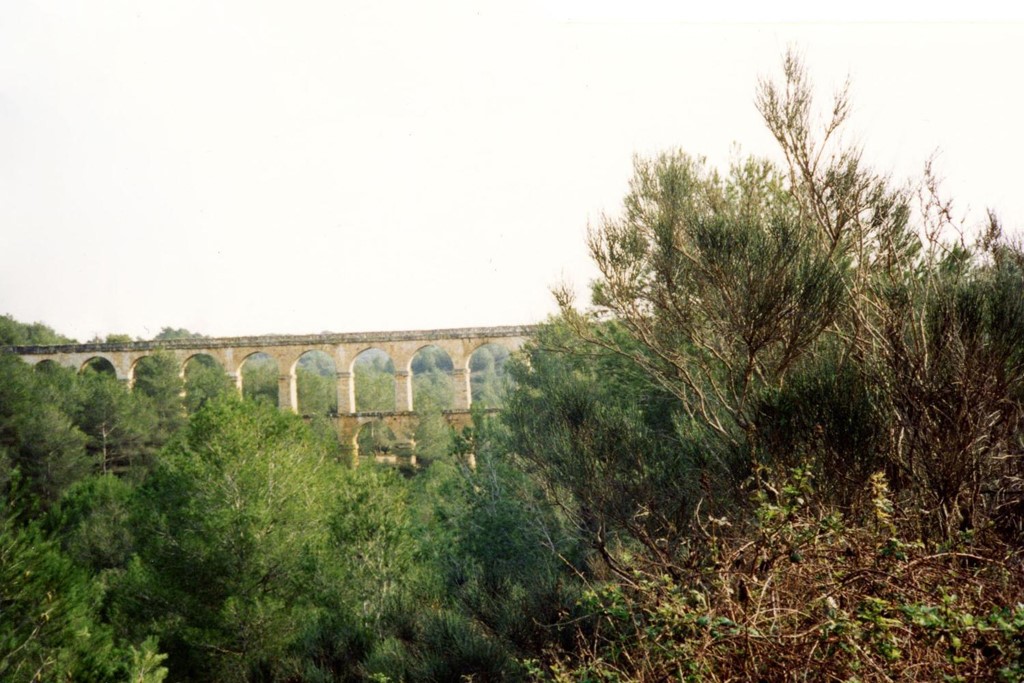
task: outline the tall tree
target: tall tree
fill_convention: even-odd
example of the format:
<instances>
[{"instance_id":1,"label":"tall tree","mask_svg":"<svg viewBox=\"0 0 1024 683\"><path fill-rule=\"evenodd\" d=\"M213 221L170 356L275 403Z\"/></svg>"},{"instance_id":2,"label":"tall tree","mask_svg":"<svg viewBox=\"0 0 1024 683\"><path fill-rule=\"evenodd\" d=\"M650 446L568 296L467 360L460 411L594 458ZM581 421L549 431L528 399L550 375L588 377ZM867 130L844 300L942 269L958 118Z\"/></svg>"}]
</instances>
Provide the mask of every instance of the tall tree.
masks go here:
<instances>
[{"instance_id":1,"label":"tall tree","mask_svg":"<svg viewBox=\"0 0 1024 683\"><path fill-rule=\"evenodd\" d=\"M17 529L5 515L0 515L0 602L3 606L3 617L0 621L0 677L13 683L49 680L99 681L108 680L132 680L141 683L160 683L166 674L152 639L144 640L140 650L119 644L108 625L101 620L100 607L101 588L64 556L53 542L44 538L34 526Z\"/></svg>"},{"instance_id":2,"label":"tall tree","mask_svg":"<svg viewBox=\"0 0 1024 683\"><path fill-rule=\"evenodd\" d=\"M253 400L266 402L272 405L278 405L278 378L279 370L275 361L265 354L258 354L244 361L241 371L244 396Z\"/></svg>"},{"instance_id":3,"label":"tall tree","mask_svg":"<svg viewBox=\"0 0 1024 683\"><path fill-rule=\"evenodd\" d=\"M389 591L401 580L408 557L408 539L398 479L392 474L349 470L340 466L300 419L265 404L227 398L210 402L191 418L183 437L167 449L154 472L141 488L137 502L138 559L115 590L122 628L129 633L152 628L159 634L173 676L195 680L286 680L330 675L330 666L346 667L343 636L323 633L332 624L356 631L364 643ZM305 659L306 648L327 648L323 659Z\"/></svg>"},{"instance_id":4,"label":"tall tree","mask_svg":"<svg viewBox=\"0 0 1024 683\"><path fill-rule=\"evenodd\" d=\"M198 355L189 360L186 365L184 382L185 396L184 400L186 409L189 414L194 413L209 401L223 395L234 394L237 390L231 379L226 374L224 368L211 357L204 355Z\"/></svg>"},{"instance_id":5,"label":"tall tree","mask_svg":"<svg viewBox=\"0 0 1024 683\"><path fill-rule=\"evenodd\" d=\"M300 410L304 415L329 415L337 412L337 374L334 363L325 352L308 352L300 357L296 367L297 396Z\"/></svg>"},{"instance_id":6,"label":"tall tree","mask_svg":"<svg viewBox=\"0 0 1024 683\"><path fill-rule=\"evenodd\" d=\"M627 344L605 335L574 309L572 293L563 289L556 294L564 316L582 338L629 357L679 399L682 410L736 445L753 437L755 429L751 414L753 399L761 388L780 386L788 372L831 325L843 299L847 266L816 239L816 226L804 216L783 185L784 177L767 162L751 159L735 164L725 178L707 169L702 161L675 151L650 160L636 159L622 218L608 218L589 233L589 250L602 275L592 290L598 315L612 315L629 333Z\"/></svg>"},{"instance_id":7,"label":"tall tree","mask_svg":"<svg viewBox=\"0 0 1024 683\"><path fill-rule=\"evenodd\" d=\"M98 472L127 472L136 467L148 465L159 442L154 440L161 436L158 417L151 404L137 400L128 390L123 383L105 373L85 371L80 378L79 403L76 407L73 417L75 423L88 437L87 451L94 458Z\"/></svg>"},{"instance_id":8,"label":"tall tree","mask_svg":"<svg viewBox=\"0 0 1024 683\"><path fill-rule=\"evenodd\" d=\"M381 352L365 352L355 359L353 367L356 407L357 411L395 411L395 390L394 365L390 358Z\"/></svg>"},{"instance_id":9,"label":"tall tree","mask_svg":"<svg viewBox=\"0 0 1024 683\"><path fill-rule=\"evenodd\" d=\"M19 493L27 494L38 503L47 506L55 502L67 487L90 471L90 463L86 449L88 439L65 412L71 400L54 400L55 392L44 373L37 373L16 356L0 353L0 483L6 488L18 477ZM52 380L73 379L69 372L56 368Z\"/></svg>"},{"instance_id":10,"label":"tall tree","mask_svg":"<svg viewBox=\"0 0 1024 683\"><path fill-rule=\"evenodd\" d=\"M162 328L160 332L153 338L155 341L187 339L201 339L206 337L199 333L192 332L185 328L174 328L167 326Z\"/></svg>"},{"instance_id":11,"label":"tall tree","mask_svg":"<svg viewBox=\"0 0 1024 683\"><path fill-rule=\"evenodd\" d=\"M182 396L185 390L177 361L173 355L167 352L159 351L140 360L136 365L133 392L139 397L149 403L157 418L158 434L154 435L155 440L162 443L175 431L184 425L185 414Z\"/></svg>"},{"instance_id":12,"label":"tall tree","mask_svg":"<svg viewBox=\"0 0 1024 683\"><path fill-rule=\"evenodd\" d=\"M9 315L1 315L0 320L0 346L14 345L51 345L76 343L74 340L58 333L48 326L42 323L21 323Z\"/></svg>"}]
</instances>

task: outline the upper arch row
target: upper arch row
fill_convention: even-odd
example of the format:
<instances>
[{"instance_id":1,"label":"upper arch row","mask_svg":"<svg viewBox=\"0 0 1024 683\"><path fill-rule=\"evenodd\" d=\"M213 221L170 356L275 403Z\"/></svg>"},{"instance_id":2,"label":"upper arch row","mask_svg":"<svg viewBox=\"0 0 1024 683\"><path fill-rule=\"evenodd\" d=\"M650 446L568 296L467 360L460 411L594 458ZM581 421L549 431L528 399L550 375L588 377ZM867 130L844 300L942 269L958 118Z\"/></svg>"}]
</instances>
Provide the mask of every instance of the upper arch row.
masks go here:
<instances>
[{"instance_id":1,"label":"upper arch row","mask_svg":"<svg viewBox=\"0 0 1024 683\"><path fill-rule=\"evenodd\" d=\"M525 336L477 339L402 340L377 343L359 342L355 343L304 345L263 345L206 348L194 347L186 349L172 348L161 349L98 351L89 350L42 353L20 353L23 359L32 364L51 361L80 370L99 357L112 365L118 378L129 382L133 379L138 362L158 351L173 354L182 370L189 361L198 356L209 356L218 362L229 375L237 376L246 360L257 354L265 354L273 359L282 375L294 377L297 365L301 357L309 352L320 351L330 357L339 372L352 373L356 359L366 351L379 350L389 357L398 373L410 373L415 356L424 349L432 347L440 348L448 355L456 371L468 371L472 355L485 346L496 344L511 352L517 350L526 340Z\"/></svg>"}]
</instances>

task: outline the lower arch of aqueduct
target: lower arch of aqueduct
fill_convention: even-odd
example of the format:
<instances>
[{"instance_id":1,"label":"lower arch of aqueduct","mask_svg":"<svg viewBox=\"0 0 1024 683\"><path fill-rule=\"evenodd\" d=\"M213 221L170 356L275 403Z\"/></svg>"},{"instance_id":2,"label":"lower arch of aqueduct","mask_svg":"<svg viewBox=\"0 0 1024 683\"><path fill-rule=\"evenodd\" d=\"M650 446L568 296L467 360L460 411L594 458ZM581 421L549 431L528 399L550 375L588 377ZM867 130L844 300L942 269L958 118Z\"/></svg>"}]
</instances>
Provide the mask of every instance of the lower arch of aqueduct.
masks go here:
<instances>
[{"instance_id":1,"label":"lower arch of aqueduct","mask_svg":"<svg viewBox=\"0 0 1024 683\"><path fill-rule=\"evenodd\" d=\"M457 429L469 424L471 401L469 363L474 352L487 344L498 344L511 352L519 349L533 331L531 325L418 331L330 334L295 336L282 335L229 338L206 338L116 343L96 343L50 346L24 346L7 348L32 365L48 361L80 370L95 359L103 359L111 364L118 379L131 385L137 362L157 351L173 354L183 373L186 364L195 356L206 355L219 362L240 392L242 387L242 364L258 352L270 356L278 366L278 405L283 410L298 412L296 368L301 356L311 351L323 352L335 363L337 384L337 431L342 444L355 450L357 434L364 424L380 419L402 441L409 443L418 419L414 411L411 366L414 356L425 347L434 346L446 351L453 364L452 379L454 391L452 410L444 411L447 422ZM395 368L395 410L387 412L356 412L353 366L358 355L370 349L378 349L390 356Z\"/></svg>"}]
</instances>

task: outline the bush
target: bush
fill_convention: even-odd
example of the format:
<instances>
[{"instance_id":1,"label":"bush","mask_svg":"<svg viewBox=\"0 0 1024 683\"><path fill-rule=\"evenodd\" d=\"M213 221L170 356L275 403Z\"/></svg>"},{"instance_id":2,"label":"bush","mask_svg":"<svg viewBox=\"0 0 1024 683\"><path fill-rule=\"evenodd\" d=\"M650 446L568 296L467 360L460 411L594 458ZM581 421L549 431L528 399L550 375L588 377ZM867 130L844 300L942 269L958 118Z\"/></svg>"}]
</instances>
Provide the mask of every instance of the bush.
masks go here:
<instances>
[{"instance_id":1,"label":"bush","mask_svg":"<svg viewBox=\"0 0 1024 683\"><path fill-rule=\"evenodd\" d=\"M900 511L890 498L882 474L872 477L874 524L849 525L841 514L819 504L806 471L796 471L793 478L759 497L755 525L745 532L722 537L710 526L700 561L691 566L685 580L638 571L629 581L593 584L586 594L586 604L596 617L596 628L582 630L573 655L555 654L543 664L533 663L535 673L546 680L688 680L699 681L756 680L785 681L1024 680L1024 577L1019 556L950 547L936 553L918 541L894 535Z\"/></svg>"}]
</instances>

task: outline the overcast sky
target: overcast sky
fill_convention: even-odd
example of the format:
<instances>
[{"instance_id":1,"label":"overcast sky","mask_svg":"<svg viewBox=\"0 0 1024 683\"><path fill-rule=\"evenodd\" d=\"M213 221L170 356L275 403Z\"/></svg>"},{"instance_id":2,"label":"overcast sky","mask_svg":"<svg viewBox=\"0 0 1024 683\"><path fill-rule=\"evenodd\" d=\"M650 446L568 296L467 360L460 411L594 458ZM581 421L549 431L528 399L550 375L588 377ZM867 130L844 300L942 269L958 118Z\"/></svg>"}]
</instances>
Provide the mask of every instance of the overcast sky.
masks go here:
<instances>
[{"instance_id":1,"label":"overcast sky","mask_svg":"<svg viewBox=\"0 0 1024 683\"><path fill-rule=\"evenodd\" d=\"M772 14L729 3L699 14L653 2L192 1L0 2L0 310L26 322L39 320L81 340L118 331L149 338L168 325L220 336L429 328L538 322L555 310L549 288L565 279L584 292L593 273L583 245L587 222L618 211L635 155L678 147L724 165L735 143L746 153L775 154L752 102L758 76L777 74L782 52L791 44L800 50L825 97L849 74L855 107L850 132L873 164L902 178L919 172L933 151L949 192L977 223L985 207L995 207L1012 229L1024 226L1021 70L1024 66L1024 25L980 3L929 3L928 14L892 14L883 2L861 7L857 16L786 6Z\"/></svg>"}]
</instances>

